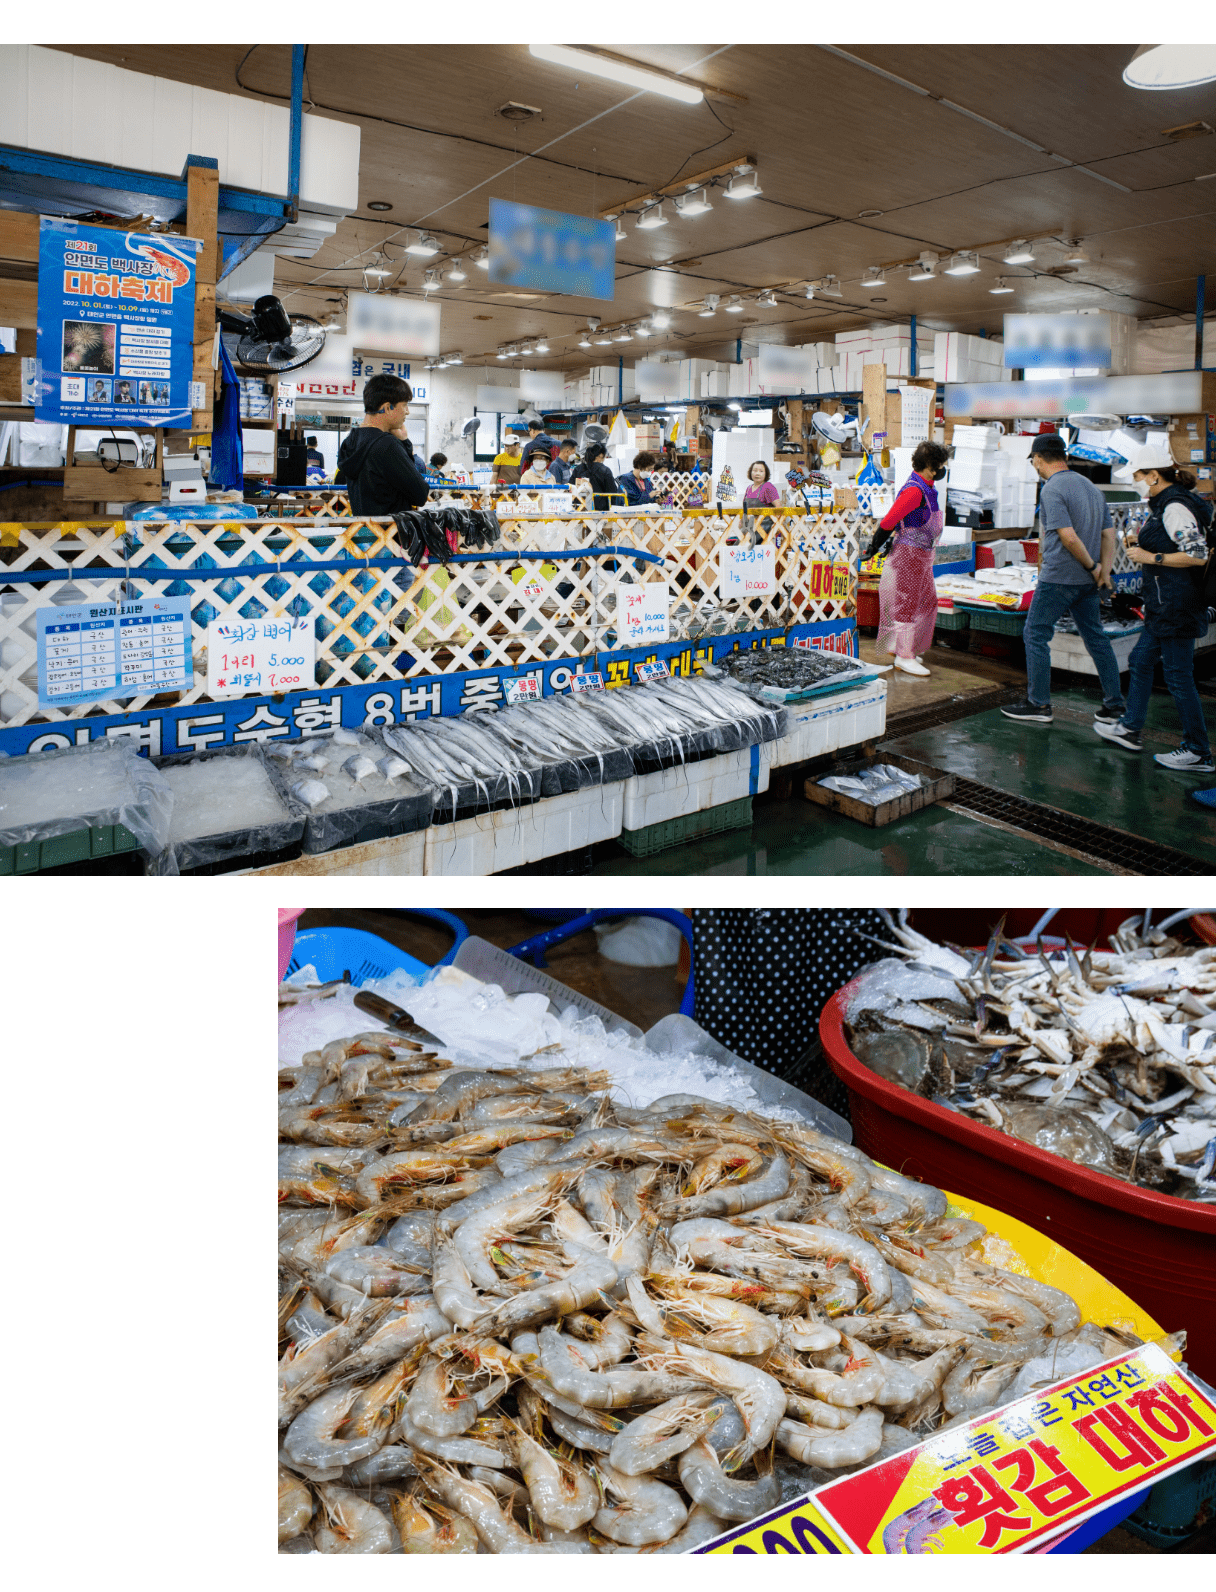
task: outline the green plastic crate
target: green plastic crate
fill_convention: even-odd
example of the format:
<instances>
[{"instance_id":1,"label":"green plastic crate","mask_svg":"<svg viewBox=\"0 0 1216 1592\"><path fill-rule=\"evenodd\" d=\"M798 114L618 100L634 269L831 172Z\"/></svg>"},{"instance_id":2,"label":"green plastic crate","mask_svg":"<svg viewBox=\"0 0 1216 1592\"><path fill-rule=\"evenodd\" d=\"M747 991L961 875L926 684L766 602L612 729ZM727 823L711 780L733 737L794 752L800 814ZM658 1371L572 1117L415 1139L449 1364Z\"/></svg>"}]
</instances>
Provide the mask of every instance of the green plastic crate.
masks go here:
<instances>
[{"instance_id":1,"label":"green plastic crate","mask_svg":"<svg viewBox=\"0 0 1216 1592\"><path fill-rule=\"evenodd\" d=\"M1216 1516L1216 1460L1201 1461L1154 1485L1145 1503L1122 1522L1123 1528L1162 1550L1176 1549Z\"/></svg>"},{"instance_id":2,"label":"green plastic crate","mask_svg":"<svg viewBox=\"0 0 1216 1592\"><path fill-rule=\"evenodd\" d=\"M985 611L969 610L970 629L1005 635L1022 636L1029 611L1003 612L999 610Z\"/></svg>"},{"instance_id":3,"label":"green plastic crate","mask_svg":"<svg viewBox=\"0 0 1216 1592\"><path fill-rule=\"evenodd\" d=\"M935 623L935 628L945 631L963 631L969 628L971 621L971 615L963 610L945 611L939 609Z\"/></svg>"},{"instance_id":4,"label":"green plastic crate","mask_svg":"<svg viewBox=\"0 0 1216 1592\"><path fill-rule=\"evenodd\" d=\"M622 830L616 839L634 857L647 857L693 840L750 826L752 819L752 797L744 797L737 800L708 808L634 831Z\"/></svg>"},{"instance_id":5,"label":"green plastic crate","mask_svg":"<svg viewBox=\"0 0 1216 1592\"><path fill-rule=\"evenodd\" d=\"M45 840L11 847L0 847L0 876L31 873L79 862L106 857L138 849L139 843L125 826L119 824L77 831Z\"/></svg>"}]
</instances>

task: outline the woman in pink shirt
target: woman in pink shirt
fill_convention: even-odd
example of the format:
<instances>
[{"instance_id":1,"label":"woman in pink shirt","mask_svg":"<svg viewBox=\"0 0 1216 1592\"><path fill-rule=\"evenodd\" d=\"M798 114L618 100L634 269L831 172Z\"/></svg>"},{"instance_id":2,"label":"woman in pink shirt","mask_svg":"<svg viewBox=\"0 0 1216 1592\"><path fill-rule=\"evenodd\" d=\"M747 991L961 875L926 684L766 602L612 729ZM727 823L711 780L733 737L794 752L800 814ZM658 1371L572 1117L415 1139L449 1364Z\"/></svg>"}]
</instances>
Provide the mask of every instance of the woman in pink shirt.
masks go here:
<instances>
[{"instance_id":1,"label":"woman in pink shirt","mask_svg":"<svg viewBox=\"0 0 1216 1592\"><path fill-rule=\"evenodd\" d=\"M749 469L749 483L744 498L745 508L754 510L763 507L777 505L780 501L780 495L776 486L771 482L769 467L762 461L756 461Z\"/></svg>"}]
</instances>

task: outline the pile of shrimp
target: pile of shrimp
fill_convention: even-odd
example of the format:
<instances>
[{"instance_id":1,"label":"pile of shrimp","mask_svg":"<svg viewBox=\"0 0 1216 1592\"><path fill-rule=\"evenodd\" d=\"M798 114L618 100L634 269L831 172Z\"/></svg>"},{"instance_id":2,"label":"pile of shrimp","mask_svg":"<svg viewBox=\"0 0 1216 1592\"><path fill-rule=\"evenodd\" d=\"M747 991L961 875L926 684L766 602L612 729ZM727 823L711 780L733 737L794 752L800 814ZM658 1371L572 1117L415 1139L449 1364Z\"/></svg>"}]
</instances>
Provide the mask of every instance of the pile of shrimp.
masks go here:
<instances>
[{"instance_id":1,"label":"pile of shrimp","mask_svg":"<svg viewBox=\"0 0 1216 1592\"><path fill-rule=\"evenodd\" d=\"M945 1194L877 1166L858 1150L799 1122L776 1121L688 1095L667 1096L640 1110L611 1102L603 1072L456 1069L422 1031L365 1033L334 1041L280 1073L279 1545L289 1553L681 1553L843 1471L899 1451L939 1428L997 1406L1023 1368L1067 1349L1093 1363L1139 1340L1085 1323L1071 1296L984 1260L985 1228L948 1212Z\"/></svg>"},{"instance_id":2,"label":"pile of shrimp","mask_svg":"<svg viewBox=\"0 0 1216 1592\"><path fill-rule=\"evenodd\" d=\"M913 969L944 976L952 988L941 998L914 1001L860 1023L853 1048L866 1063L874 1047L865 1030L914 1032L928 1062L919 1092L992 1126L1113 1176L1186 1199L1216 1204L1216 947L1187 945L1138 917L1128 918L1111 937L1110 952L1074 947L1067 935L1063 952L1026 951L1004 939L1004 918L981 953L936 944L908 927L902 916L885 948L908 958ZM865 980L850 1010L855 1020L866 1010Z\"/></svg>"}]
</instances>

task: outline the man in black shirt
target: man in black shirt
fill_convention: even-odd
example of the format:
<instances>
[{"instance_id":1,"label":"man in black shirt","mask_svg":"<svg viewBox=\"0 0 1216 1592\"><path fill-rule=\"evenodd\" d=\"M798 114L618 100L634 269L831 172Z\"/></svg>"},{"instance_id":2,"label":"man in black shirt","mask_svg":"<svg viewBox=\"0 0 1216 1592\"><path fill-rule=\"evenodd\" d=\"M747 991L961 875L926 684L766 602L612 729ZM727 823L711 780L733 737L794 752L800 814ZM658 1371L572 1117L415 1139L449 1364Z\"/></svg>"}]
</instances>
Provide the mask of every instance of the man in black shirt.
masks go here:
<instances>
[{"instance_id":1,"label":"man in black shirt","mask_svg":"<svg viewBox=\"0 0 1216 1592\"><path fill-rule=\"evenodd\" d=\"M409 384L396 376L378 375L369 378L363 390L365 417L361 426L352 430L341 445L338 458L338 481L346 486L353 514L360 517L382 517L425 505L430 492L415 463L411 444L392 434L404 426L412 393Z\"/></svg>"},{"instance_id":2,"label":"man in black shirt","mask_svg":"<svg viewBox=\"0 0 1216 1592\"><path fill-rule=\"evenodd\" d=\"M575 467L571 479L575 481L587 477L596 494L593 500L594 511L605 512L614 506L608 494L623 495L616 479L609 468L603 463L606 453L604 446L597 443L587 448L584 457L584 463Z\"/></svg>"},{"instance_id":3,"label":"man in black shirt","mask_svg":"<svg viewBox=\"0 0 1216 1592\"><path fill-rule=\"evenodd\" d=\"M523 456L526 460L530 454L540 449L546 450L551 461L557 452L557 444L553 438L546 433L540 421L530 420L528 424L528 435L523 447Z\"/></svg>"}]
</instances>

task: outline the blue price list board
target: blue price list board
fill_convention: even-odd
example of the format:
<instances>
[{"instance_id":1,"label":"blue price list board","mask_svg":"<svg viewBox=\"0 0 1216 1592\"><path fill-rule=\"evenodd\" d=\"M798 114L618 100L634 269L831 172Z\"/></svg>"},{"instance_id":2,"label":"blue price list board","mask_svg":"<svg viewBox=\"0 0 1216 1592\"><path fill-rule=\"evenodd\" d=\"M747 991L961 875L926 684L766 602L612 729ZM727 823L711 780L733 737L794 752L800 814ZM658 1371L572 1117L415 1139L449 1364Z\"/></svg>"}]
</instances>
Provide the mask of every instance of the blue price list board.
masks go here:
<instances>
[{"instance_id":1,"label":"blue price list board","mask_svg":"<svg viewBox=\"0 0 1216 1592\"><path fill-rule=\"evenodd\" d=\"M489 200L489 276L492 283L575 296L613 301L615 293L615 223L496 199Z\"/></svg>"},{"instance_id":2,"label":"blue price list board","mask_svg":"<svg viewBox=\"0 0 1216 1592\"><path fill-rule=\"evenodd\" d=\"M51 607L37 610L39 707L57 707L188 689L193 683L189 598L148 599L114 604L99 603L72 607Z\"/></svg>"}]
</instances>

